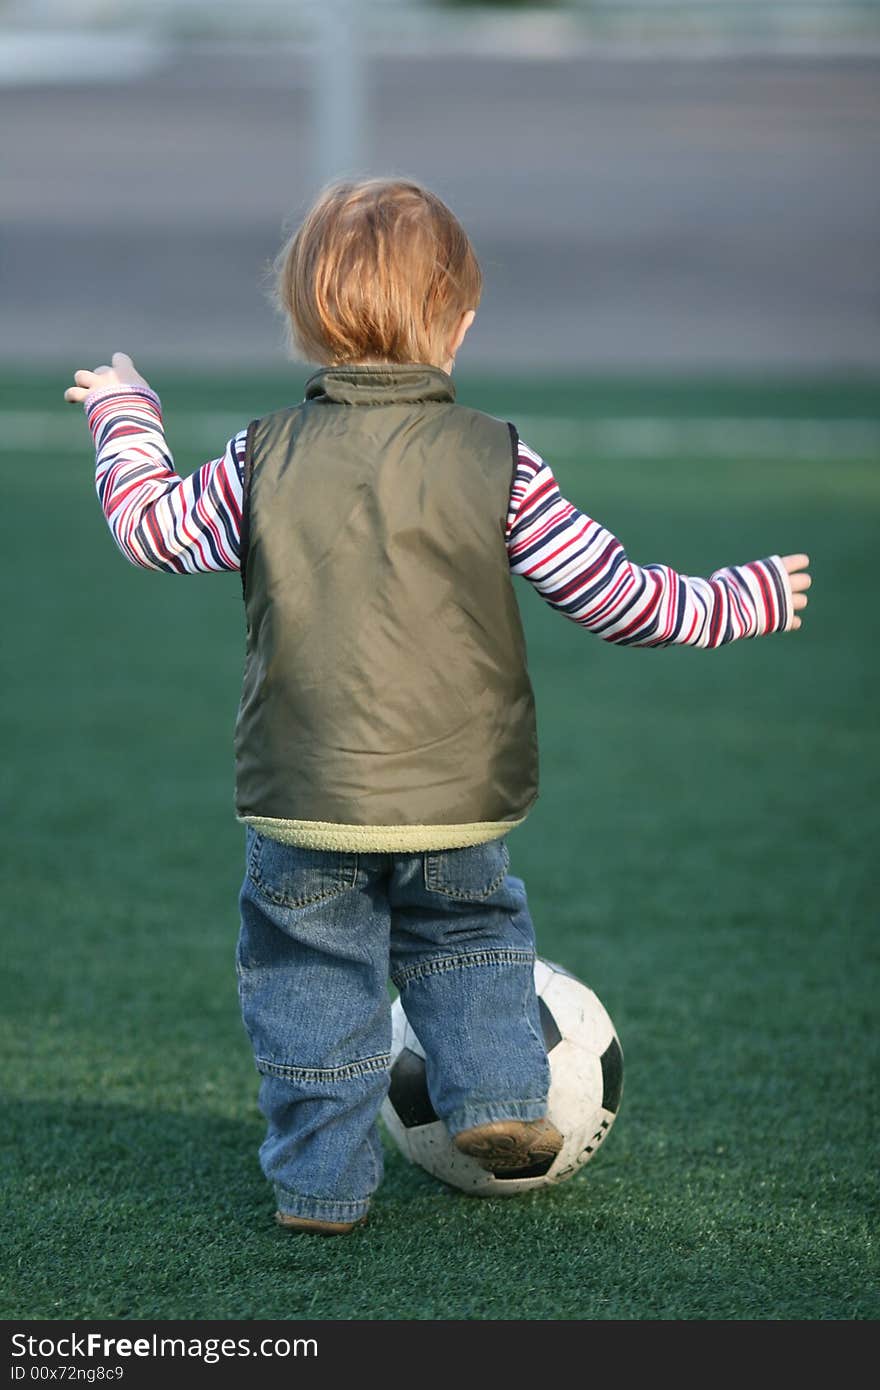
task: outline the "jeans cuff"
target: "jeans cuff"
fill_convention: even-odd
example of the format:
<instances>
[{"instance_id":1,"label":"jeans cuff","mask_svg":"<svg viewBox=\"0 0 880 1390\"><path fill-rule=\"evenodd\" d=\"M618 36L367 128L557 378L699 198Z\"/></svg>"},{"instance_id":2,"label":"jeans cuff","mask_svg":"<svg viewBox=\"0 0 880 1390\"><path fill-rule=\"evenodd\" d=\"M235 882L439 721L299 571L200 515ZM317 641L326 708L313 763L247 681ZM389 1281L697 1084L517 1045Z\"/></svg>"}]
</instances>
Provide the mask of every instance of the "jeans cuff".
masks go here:
<instances>
[{"instance_id":1,"label":"jeans cuff","mask_svg":"<svg viewBox=\"0 0 880 1390\"><path fill-rule=\"evenodd\" d=\"M507 1120L520 1120L529 1121L545 1118L547 1114L547 1097L534 1099L499 1101L468 1104L451 1113L446 1119L446 1126L452 1136L463 1130L494 1121Z\"/></svg>"},{"instance_id":2,"label":"jeans cuff","mask_svg":"<svg viewBox=\"0 0 880 1390\"><path fill-rule=\"evenodd\" d=\"M367 1213L370 1203L370 1198L350 1201L315 1197L298 1194L276 1185L275 1192L279 1212L285 1214L326 1221L342 1222L357 1221Z\"/></svg>"}]
</instances>

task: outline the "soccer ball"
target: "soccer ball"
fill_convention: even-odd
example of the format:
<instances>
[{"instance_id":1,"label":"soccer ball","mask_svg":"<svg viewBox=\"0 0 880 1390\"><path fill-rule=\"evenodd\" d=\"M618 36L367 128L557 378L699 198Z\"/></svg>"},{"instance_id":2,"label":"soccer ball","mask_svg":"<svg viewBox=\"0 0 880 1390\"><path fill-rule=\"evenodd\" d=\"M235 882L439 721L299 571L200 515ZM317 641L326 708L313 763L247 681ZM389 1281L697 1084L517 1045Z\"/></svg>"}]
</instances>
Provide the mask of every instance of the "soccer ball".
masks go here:
<instances>
[{"instance_id":1,"label":"soccer ball","mask_svg":"<svg viewBox=\"0 0 880 1390\"><path fill-rule=\"evenodd\" d=\"M436 1117L427 1089L424 1051L407 1019L399 997L392 1006L393 1037L390 1088L382 1108L383 1121L404 1156L444 1182L475 1196L513 1195L568 1179L590 1160L607 1137L617 1115L623 1087L623 1053L612 1021L595 993L559 965L539 958L535 965L535 983L551 1075L547 1116L565 1137L562 1149L550 1162L505 1176L493 1175L455 1148L443 1122Z\"/></svg>"}]
</instances>

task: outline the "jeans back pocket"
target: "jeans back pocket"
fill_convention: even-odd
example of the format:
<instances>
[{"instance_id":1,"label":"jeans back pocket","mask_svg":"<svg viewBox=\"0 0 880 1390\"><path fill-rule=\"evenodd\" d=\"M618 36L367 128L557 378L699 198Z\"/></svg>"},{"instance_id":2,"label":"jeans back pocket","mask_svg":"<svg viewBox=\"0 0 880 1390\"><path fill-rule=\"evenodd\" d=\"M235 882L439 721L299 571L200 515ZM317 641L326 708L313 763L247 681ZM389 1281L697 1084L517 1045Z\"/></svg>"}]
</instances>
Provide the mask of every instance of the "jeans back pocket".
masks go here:
<instances>
[{"instance_id":1,"label":"jeans back pocket","mask_svg":"<svg viewBox=\"0 0 880 1390\"><path fill-rule=\"evenodd\" d=\"M276 905L294 908L325 901L352 888L356 882L358 867L357 853L309 848L286 844L253 830L247 856L247 870L251 881L261 895Z\"/></svg>"},{"instance_id":2,"label":"jeans back pocket","mask_svg":"<svg viewBox=\"0 0 880 1390\"><path fill-rule=\"evenodd\" d=\"M466 901L480 901L486 899L500 887L509 870L509 854L505 838L498 838L488 842L468 847L427 852L424 857L424 879L426 888L430 891Z\"/></svg>"}]
</instances>

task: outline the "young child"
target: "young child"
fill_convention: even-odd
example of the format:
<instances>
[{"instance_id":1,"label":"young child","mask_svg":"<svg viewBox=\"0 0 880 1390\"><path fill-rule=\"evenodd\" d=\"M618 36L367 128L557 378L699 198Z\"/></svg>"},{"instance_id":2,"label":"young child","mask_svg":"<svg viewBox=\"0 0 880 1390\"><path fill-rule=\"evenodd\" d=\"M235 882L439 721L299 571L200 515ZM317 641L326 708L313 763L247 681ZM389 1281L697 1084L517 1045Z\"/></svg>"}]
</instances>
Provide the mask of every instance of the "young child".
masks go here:
<instances>
[{"instance_id":1,"label":"young child","mask_svg":"<svg viewBox=\"0 0 880 1390\"><path fill-rule=\"evenodd\" d=\"M390 1079L389 974L425 1049L430 1100L459 1147L492 1172L514 1172L556 1154L562 1138L546 1116L549 1075L533 982L535 938L523 882L510 873L506 835L528 815L539 788L535 711L512 575L523 575L555 609L605 640L625 645L705 647L799 627L809 581L806 555L775 556L692 579L659 564L636 566L613 535L561 496L550 468L504 421L454 403L453 363L480 301L481 275L472 247L454 215L436 196L409 180L374 180L337 184L324 192L277 258L277 296L305 359L323 364L306 382L304 401L253 421L189 478L177 477L164 436L159 399L123 352L93 371L77 370L64 399L83 402L97 450L96 486L113 538L132 564L181 574L241 570L247 633L243 686L235 733L236 811L247 836L237 967L243 1021L253 1047L268 1130L259 1155L284 1227L336 1235L362 1224L383 1171L377 1116Z\"/></svg>"}]
</instances>

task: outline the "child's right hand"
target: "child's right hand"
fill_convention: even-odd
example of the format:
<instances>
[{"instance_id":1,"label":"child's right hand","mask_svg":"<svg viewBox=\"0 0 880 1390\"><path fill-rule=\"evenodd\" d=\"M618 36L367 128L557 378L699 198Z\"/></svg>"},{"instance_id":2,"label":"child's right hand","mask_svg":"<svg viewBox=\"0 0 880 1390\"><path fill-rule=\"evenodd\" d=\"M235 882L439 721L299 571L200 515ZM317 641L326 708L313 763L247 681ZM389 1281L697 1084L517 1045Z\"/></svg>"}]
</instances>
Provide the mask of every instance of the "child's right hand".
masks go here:
<instances>
[{"instance_id":1,"label":"child's right hand","mask_svg":"<svg viewBox=\"0 0 880 1390\"><path fill-rule=\"evenodd\" d=\"M116 389L134 385L150 388L149 384L137 370L130 356L123 352L115 352L112 356L112 366L102 365L93 370L79 369L73 373L75 385L67 388L64 393L64 400L70 403L81 403L91 391L100 388Z\"/></svg>"},{"instance_id":2,"label":"child's right hand","mask_svg":"<svg viewBox=\"0 0 880 1390\"><path fill-rule=\"evenodd\" d=\"M806 572L809 565L809 557L805 554L795 554L780 557L788 575L793 597L794 615L790 630L795 630L801 627L802 620L797 614L807 606L808 598L805 591L811 586L812 580L810 574Z\"/></svg>"}]
</instances>

